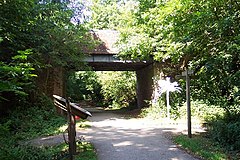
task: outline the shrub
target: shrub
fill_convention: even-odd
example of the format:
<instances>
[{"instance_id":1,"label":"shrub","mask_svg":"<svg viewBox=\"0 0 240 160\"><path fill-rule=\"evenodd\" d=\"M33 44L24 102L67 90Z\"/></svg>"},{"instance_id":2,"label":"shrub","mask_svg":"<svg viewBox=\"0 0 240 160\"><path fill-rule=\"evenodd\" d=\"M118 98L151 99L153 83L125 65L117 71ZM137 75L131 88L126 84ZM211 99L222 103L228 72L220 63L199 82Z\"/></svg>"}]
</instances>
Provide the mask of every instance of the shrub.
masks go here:
<instances>
[{"instance_id":1,"label":"shrub","mask_svg":"<svg viewBox=\"0 0 240 160\"><path fill-rule=\"evenodd\" d=\"M68 78L67 83L67 93L74 101L83 100L92 100L95 102L101 103L101 102L103 98L103 94L102 96L101 91L102 85L101 87L100 81L96 72L92 71L83 71L79 72L71 73Z\"/></svg>"},{"instance_id":2,"label":"shrub","mask_svg":"<svg viewBox=\"0 0 240 160\"><path fill-rule=\"evenodd\" d=\"M166 106L164 102L165 101L159 100L157 104L155 105L150 105L150 107L144 108L141 110L141 112L140 116L143 117L149 117L155 119L161 118L165 118L166 116Z\"/></svg>"},{"instance_id":3,"label":"shrub","mask_svg":"<svg viewBox=\"0 0 240 160\"><path fill-rule=\"evenodd\" d=\"M228 115L230 114L228 113L221 118L215 119L211 121L209 121L210 125L209 128L211 137L229 150L240 150L240 123L239 119L240 115L239 113L238 116L236 114L232 115Z\"/></svg>"},{"instance_id":4,"label":"shrub","mask_svg":"<svg viewBox=\"0 0 240 160\"><path fill-rule=\"evenodd\" d=\"M104 99L111 107L115 108L128 107L130 104L135 102L136 100L136 76L134 72L131 72L126 71L122 72L100 72L98 73L102 87L102 93L104 97Z\"/></svg>"},{"instance_id":5,"label":"shrub","mask_svg":"<svg viewBox=\"0 0 240 160\"><path fill-rule=\"evenodd\" d=\"M67 121L63 118L57 115L51 99L44 95L41 96L39 96L38 101L34 105L28 106L30 105L16 107L8 116L0 118L0 159L9 160L16 159L37 160L62 159L67 156L68 151L68 147L66 143L55 146L47 147L40 146L38 147L31 146L27 146L23 143L28 140L39 136L43 136L57 134L61 132L59 129L66 125ZM88 143L86 144L77 144L80 151L81 159L95 159L96 155L95 155L93 146ZM80 159L80 158L76 157L76 159Z\"/></svg>"},{"instance_id":6,"label":"shrub","mask_svg":"<svg viewBox=\"0 0 240 160\"><path fill-rule=\"evenodd\" d=\"M200 120L205 122L210 120L215 119L220 116L223 116L224 112L224 109L219 107L220 106L209 105L203 102L204 101L200 101L196 100L198 101L191 101L191 114L193 118ZM179 117L183 118L184 116L186 119L187 115L186 103L183 103L178 109Z\"/></svg>"},{"instance_id":7,"label":"shrub","mask_svg":"<svg viewBox=\"0 0 240 160\"><path fill-rule=\"evenodd\" d=\"M210 105L210 106L206 104L202 101L191 101L191 114L193 119L199 120L203 122L213 120L211 119L215 119L220 116L223 116L224 110L224 109L217 106ZM147 116L155 118L165 118L166 116L166 107L165 96L162 96L158 101L158 103L154 105L150 105L150 106L151 107L142 109L142 111L141 116L145 117ZM174 119L185 119L187 118L187 114L186 103L184 103L178 106L175 104L173 104L172 103L170 113L171 111L171 118Z\"/></svg>"},{"instance_id":8,"label":"shrub","mask_svg":"<svg viewBox=\"0 0 240 160\"><path fill-rule=\"evenodd\" d=\"M57 115L51 99L44 95L38 97L37 103L30 105L26 103L21 104L24 106L18 106L13 110L5 117L1 117L0 122L0 159L49 159L50 155L53 154L51 148L38 148L29 146L21 145L21 141L25 141L32 138L43 135L50 135L54 134L59 133L58 128L66 124L66 120L63 118Z\"/></svg>"}]
</instances>

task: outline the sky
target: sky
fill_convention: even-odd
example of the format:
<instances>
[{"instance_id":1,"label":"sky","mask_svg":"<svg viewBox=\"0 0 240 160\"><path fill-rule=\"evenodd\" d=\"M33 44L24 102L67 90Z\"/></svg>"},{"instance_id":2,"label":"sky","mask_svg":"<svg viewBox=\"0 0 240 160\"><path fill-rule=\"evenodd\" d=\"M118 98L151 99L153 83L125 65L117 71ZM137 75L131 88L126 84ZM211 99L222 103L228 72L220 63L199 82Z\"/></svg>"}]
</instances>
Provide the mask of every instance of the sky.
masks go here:
<instances>
[{"instance_id":1,"label":"sky","mask_svg":"<svg viewBox=\"0 0 240 160\"><path fill-rule=\"evenodd\" d=\"M69 8L74 9L75 12L73 18L72 16L71 22L75 24L80 24L85 22L83 21L87 21L89 20L91 16L91 11L90 13L89 7L91 4L92 3L88 0L69 0L70 4L68 6Z\"/></svg>"}]
</instances>

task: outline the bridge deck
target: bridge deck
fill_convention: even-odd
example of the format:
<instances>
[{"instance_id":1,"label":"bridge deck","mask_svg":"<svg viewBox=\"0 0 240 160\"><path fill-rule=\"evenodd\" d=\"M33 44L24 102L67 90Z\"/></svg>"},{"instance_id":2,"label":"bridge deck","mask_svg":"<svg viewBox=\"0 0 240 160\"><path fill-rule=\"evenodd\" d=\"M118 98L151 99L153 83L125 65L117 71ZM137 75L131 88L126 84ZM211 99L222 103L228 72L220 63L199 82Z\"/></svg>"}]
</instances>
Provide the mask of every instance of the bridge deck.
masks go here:
<instances>
[{"instance_id":1,"label":"bridge deck","mask_svg":"<svg viewBox=\"0 0 240 160\"><path fill-rule=\"evenodd\" d=\"M101 42L96 48L91 51L88 51L88 56L84 60L90 66L94 69L92 70L101 71L135 71L143 68L153 63L151 62L153 61L132 61L128 60L124 61L117 58L117 54L119 53L119 49L117 48L116 43L119 38L119 32L112 30L94 30L91 32L94 38L95 39Z\"/></svg>"}]
</instances>

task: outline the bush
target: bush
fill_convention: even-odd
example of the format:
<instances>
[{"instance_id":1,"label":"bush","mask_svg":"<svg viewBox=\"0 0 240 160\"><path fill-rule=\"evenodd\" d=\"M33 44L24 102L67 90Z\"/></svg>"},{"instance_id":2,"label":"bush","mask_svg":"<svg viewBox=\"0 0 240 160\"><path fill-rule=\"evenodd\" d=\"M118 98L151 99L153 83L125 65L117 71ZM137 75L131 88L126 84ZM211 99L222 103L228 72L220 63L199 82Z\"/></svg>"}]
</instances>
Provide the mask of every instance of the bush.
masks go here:
<instances>
[{"instance_id":1,"label":"bush","mask_svg":"<svg viewBox=\"0 0 240 160\"><path fill-rule=\"evenodd\" d=\"M4 117L1 117L0 122L0 144L4 144L1 149L4 152L10 150L19 151L17 142L28 139L43 135L50 135L55 134L60 132L58 128L66 124L66 120L58 115L57 115L54 107L52 102L49 97L44 96L40 96L37 102L33 106L25 104L23 104L27 106L21 106L15 107L15 110L10 111L8 116Z\"/></svg>"},{"instance_id":2,"label":"bush","mask_svg":"<svg viewBox=\"0 0 240 160\"><path fill-rule=\"evenodd\" d=\"M94 102L101 103L101 102L103 98L103 94L102 96L101 91L102 85L101 87L100 81L96 72L92 71L83 71L79 72L72 73L68 76L67 85L67 95L71 97L74 101L85 100L93 100Z\"/></svg>"},{"instance_id":3,"label":"bush","mask_svg":"<svg viewBox=\"0 0 240 160\"><path fill-rule=\"evenodd\" d=\"M104 97L105 102L111 106L113 108L118 108L127 107L131 105L129 104L134 104L136 100L136 76L134 72L131 72L125 71L123 72L100 72L98 73L99 77L102 87L102 93Z\"/></svg>"},{"instance_id":4,"label":"bush","mask_svg":"<svg viewBox=\"0 0 240 160\"><path fill-rule=\"evenodd\" d=\"M24 142L35 137L51 135L58 134L63 131L59 130L68 123L67 122L66 119L61 117L57 115L51 99L43 95L39 97L38 101L33 105L29 106L30 105L16 107L7 117L0 117L0 159L9 160L15 159L37 160L62 159L68 152L68 148L67 144L61 144L56 146L48 147L38 146L40 147L29 146L25 146ZM78 146L83 154L88 153L83 159L96 159L93 147L89 146L89 144L79 144ZM88 152L94 153L93 155ZM90 158L86 157L87 156L90 156ZM79 157L75 159L80 159Z\"/></svg>"},{"instance_id":5,"label":"bush","mask_svg":"<svg viewBox=\"0 0 240 160\"><path fill-rule=\"evenodd\" d=\"M239 120L240 114L236 115L237 114L232 115L228 115L230 114L228 113L224 115L224 117L212 120L213 121L209 121L210 126L209 127L210 135L211 137L229 150L240 150L240 122Z\"/></svg>"},{"instance_id":6,"label":"bush","mask_svg":"<svg viewBox=\"0 0 240 160\"><path fill-rule=\"evenodd\" d=\"M50 155L52 155L53 150L50 148L38 148L29 146L21 145L20 142L28 140L28 139L43 135L50 135L54 134L59 133L58 128L61 126L66 124L66 120L64 118L60 117L56 114L55 108L50 98L44 95L38 97L38 99L35 104L30 105L26 103L22 103L23 106L18 106L13 110L9 113L9 115L5 117L1 117L0 122L0 159L4 159L8 160L13 159L49 159Z\"/></svg>"},{"instance_id":7,"label":"bush","mask_svg":"<svg viewBox=\"0 0 240 160\"><path fill-rule=\"evenodd\" d=\"M211 119L215 119L220 116L223 116L224 110L224 109L217 106L210 105L210 106L201 101L191 101L191 111L192 119L194 119L199 120L203 122L213 120ZM145 117L147 116L155 118L166 118L167 111L166 101L164 96L162 96L158 101L158 103L154 105L150 105L150 106L151 107L142 109L142 111L141 116ZM170 114L171 112L171 118L174 119L187 119L187 114L186 103L181 104L183 105L177 106L176 104L172 104L171 107Z\"/></svg>"},{"instance_id":8,"label":"bush","mask_svg":"<svg viewBox=\"0 0 240 160\"><path fill-rule=\"evenodd\" d=\"M166 106L164 102L165 101L159 100L157 105L150 105L150 107L144 108L141 110L141 112L140 116L143 117L149 117L155 119L161 118L165 118L166 116Z\"/></svg>"},{"instance_id":9,"label":"bush","mask_svg":"<svg viewBox=\"0 0 240 160\"><path fill-rule=\"evenodd\" d=\"M220 116L223 116L224 112L224 109L219 107L220 106L209 105L205 103L202 101L191 101L191 114L194 119L197 119L203 121L201 122L209 121L213 119L215 119ZM187 118L187 114L186 103L182 103L184 104L179 107L178 108L179 117L183 118Z\"/></svg>"}]
</instances>

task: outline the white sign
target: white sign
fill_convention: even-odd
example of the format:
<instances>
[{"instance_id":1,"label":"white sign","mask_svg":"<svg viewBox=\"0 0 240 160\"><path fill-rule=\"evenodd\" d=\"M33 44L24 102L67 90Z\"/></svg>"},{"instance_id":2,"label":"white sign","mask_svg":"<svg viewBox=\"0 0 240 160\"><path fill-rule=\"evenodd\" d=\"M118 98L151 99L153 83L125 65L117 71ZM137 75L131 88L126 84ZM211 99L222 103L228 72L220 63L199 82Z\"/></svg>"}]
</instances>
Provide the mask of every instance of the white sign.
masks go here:
<instances>
[{"instance_id":1,"label":"white sign","mask_svg":"<svg viewBox=\"0 0 240 160\"><path fill-rule=\"evenodd\" d=\"M191 75L195 72L192 70L187 70L183 72L182 71L182 76L186 76L187 74L190 75Z\"/></svg>"}]
</instances>

